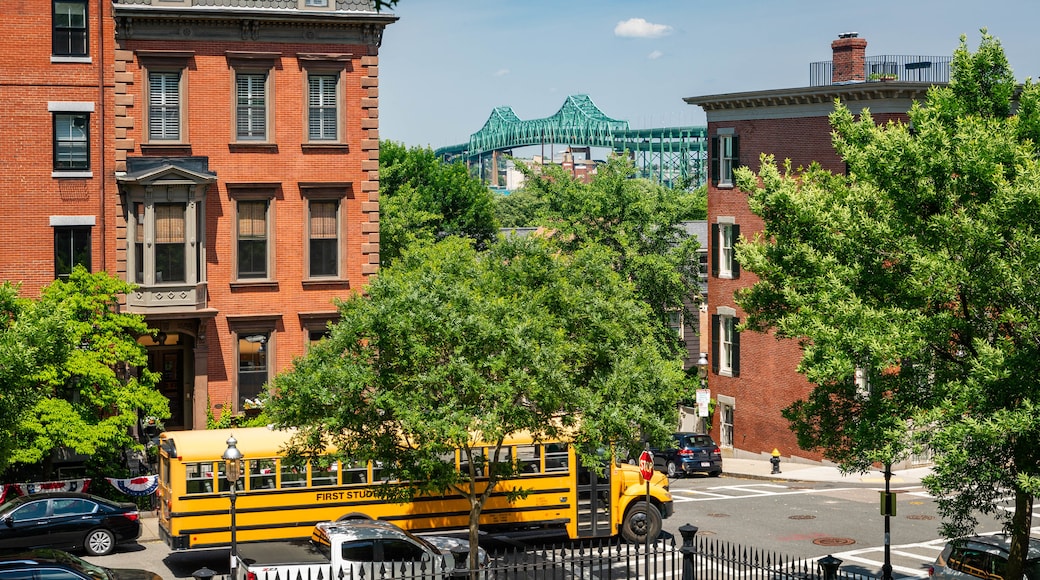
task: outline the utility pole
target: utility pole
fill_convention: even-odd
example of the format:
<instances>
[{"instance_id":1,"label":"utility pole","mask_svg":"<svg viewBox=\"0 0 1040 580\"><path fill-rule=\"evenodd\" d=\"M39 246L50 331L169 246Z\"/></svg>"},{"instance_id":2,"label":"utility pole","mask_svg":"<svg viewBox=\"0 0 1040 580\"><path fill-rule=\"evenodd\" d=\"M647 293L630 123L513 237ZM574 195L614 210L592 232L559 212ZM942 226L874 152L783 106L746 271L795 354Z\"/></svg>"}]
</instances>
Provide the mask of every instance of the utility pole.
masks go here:
<instances>
[{"instance_id":1,"label":"utility pole","mask_svg":"<svg viewBox=\"0 0 1040 580\"><path fill-rule=\"evenodd\" d=\"M890 538L890 520L895 503L890 491L891 469L891 463L886 460L884 473L885 483L884 500L882 504L884 508L884 563L882 569L882 580L892 580L892 570L890 548L891 543Z\"/></svg>"}]
</instances>

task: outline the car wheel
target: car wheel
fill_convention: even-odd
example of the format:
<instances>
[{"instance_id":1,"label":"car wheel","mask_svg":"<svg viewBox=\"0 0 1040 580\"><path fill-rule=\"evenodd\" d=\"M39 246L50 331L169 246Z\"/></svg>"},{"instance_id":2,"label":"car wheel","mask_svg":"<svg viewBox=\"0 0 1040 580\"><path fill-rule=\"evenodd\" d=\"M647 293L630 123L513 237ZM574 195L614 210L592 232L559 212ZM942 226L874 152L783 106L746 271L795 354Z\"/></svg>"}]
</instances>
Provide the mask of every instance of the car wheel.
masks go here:
<instances>
[{"instance_id":1,"label":"car wheel","mask_svg":"<svg viewBox=\"0 0 1040 580\"><path fill-rule=\"evenodd\" d=\"M666 475L671 479L678 478L681 474L678 468L678 466L674 460L669 460L666 464L665 469Z\"/></svg>"},{"instance_id":2,"label":"car wheel","mask_svg":"<svg viewBox=\"0 0 1040 580\"><path fill-rule=\"evenodd\" d=\"M115 549L115 538L112 532L103 528L97 528L89 532L86 536L84 542L84 549L90 556L101 556L110 554Z\"/></svg>"},{"instance_id":3,"label":"car wheel","mask_svg":"<svg viewBox=\"0 0 1040 580\"><path fill-rule=\"evenodd\" d=\"M632 504L627 511L622 526L621 533L623 538L630 543L645 543L648 536L652 540L657 540L662 528L662 518L658 509L654 505L649 505L644 501L639 501Z\"/></svg>"}]
</instances>

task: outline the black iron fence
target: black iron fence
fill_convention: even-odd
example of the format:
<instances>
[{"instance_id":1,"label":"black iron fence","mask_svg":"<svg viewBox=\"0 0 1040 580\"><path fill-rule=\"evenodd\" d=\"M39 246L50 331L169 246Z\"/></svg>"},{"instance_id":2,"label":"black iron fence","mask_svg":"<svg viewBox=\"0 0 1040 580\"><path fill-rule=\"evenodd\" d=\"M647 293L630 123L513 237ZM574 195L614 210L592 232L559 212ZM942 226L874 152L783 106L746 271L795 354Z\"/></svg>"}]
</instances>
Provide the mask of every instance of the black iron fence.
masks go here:
<instances>
[{"instance_id":1,"label":"black iron fence","mask_svg":"<svg viewBox=\"0 0 1040 580\"><path fill-rule=\"evenodd\" d=\"M904 81L943 84L949 82L950 77L952 57L946 56L882 55L864 58L864 74L863 79L867 82ZM833 84L832 74L833 70L833 61L810 62L810 86L824 86Z\"/></svg>"},{"instance_id":2,"label":"black iron fence","mask_svg":"<svg viewBox=\"0 0 1040 580\"><path fill-rule=\"evenodd\" d=\"M552 580L593 579L597 580L630 579L667 580L877 580L874 576L852 573L841 569L841 560L829 556L818 559L793 558L774 552L744 546L696 534L697 527L687 525L680 528L682 543L678 545L674 537L659 540L649 546L622 542L570 543L549 547L507 550L496 553L487 567L475 572L463 569L452 569L428 562L387 562L375 564L347 566L335 571L329 566L307 566L295 571L286 579L285 569L256 572L255 580L420 580L434 579L443 580ZM456 555L456 561L465 561L465 552Z\"/></svg>"}]
</instances>

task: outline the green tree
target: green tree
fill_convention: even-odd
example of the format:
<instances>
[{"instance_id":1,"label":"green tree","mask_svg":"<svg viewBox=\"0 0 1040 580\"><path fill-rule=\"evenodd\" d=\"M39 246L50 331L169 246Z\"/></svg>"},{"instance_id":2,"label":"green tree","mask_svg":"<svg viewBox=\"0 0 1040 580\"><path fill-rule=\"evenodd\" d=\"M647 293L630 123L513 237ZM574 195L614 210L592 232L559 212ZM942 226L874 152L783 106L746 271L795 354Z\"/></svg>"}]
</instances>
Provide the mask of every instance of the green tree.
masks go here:
<instances>
[{"instance_id":1,"label":"green tree","mask_svg":"<svg viewBox=\"0 0 1040 580\"><path fill-rule=\"evenodd\" d=\"M797 176L766 155L757 177L746 169L738 171L738 187L749 194L751 208L764 219L764 233L737 249L742 265L761 279L737 300L748 313L746 326L800 341L805 353L798 368L816 386L807 398L784 410L803 446L819 448L848 469L867 469L872 462L891 462L914 445L906 434L917 432L936 454L934 472L924 483L939 499L943 534L953 538L973 531L979 513L996 517L1013 536L1007 578L1021 578L1027 550L1033 499L1040 491L1040 303L1040 166L1034 128L1040 126L1040 92L1029 80L1020 90L1017 115L1011 99L1017 89L999 42L983 29L978 51L971 53L963 36L954 55L950 85L930 90L926 103L913 105L907 123L875 124L867 112L858 118L840 102L831 117L835 148L848 165L848 176L833 175L814 167ZM1007 496L1013 497L1013 510L1002 509Z\"/></svg>"},{"instance_id":2,"label":"green tree","mask_svg":"<svg viewBox=\"0 0 1040 580\"><path fill-rule=\"evenodd\" d=\"M523 224L543 226L565 251L573 252L591 243L610 249L614 269L625 279L633 283L637 294L654 312L655 336L675 356L686 352L669 326L673 313L684 310L684 302L699 293L697 250L701 245L680 226L682 221L706 218L706 188L691 192L663 187L645 179L633 179L636 171L631 159L616 154L600 167L590 184L578 181L557 166L547 166L538 171L519 165L527 178L525 187L543 204L532 223Z\"/></svg>"},{"instance_id":3,"label":"green tree","mask_svg":"<svg viewBox=\"0 0 1040 580\"><path fill-rule=\"evenodd\" d=\"M142 316L120 312L118 299L133 289L127 284L104 273L91 274L78 267L66 281L57 280L43 289L39 300L18 299L11 285L5 285L1 293L8 323L1 336L4 397L11 396L20 403L16 408L6 404L0 420L3 435L0 450L0 472L10 469L36 477L49 478L54 451L61 446L88 457L88 468L111 474L113 465L122 464L121 452L140 444L131 436L140 414L165 418L169 416L168 401L154 387L157 376L147 370L146 350L136 342L136 337L150 332ZM14 362L21 375L8 375L7 361ZM139 370L136 377L125 370L136 366Z\"/></svg>"},{"instance_id":4,"label":"green tree","mask_svg":"<svg viewBox=\"0 0 1040 580\"><path fill-rule=\"evenodd\" d=\"M403 501L421 492L454 492L469 498L471 550L476 550L479 515L486 500L512 468L500 462L503 437L527 429L538 439L563 435L562 429L574 429L574 447L588 465L594 465L605 442L636 440L641 430L660 441L673 430L682 371L650 338L648 310L634 295L631 286L613 271L609 253L594 245L564 255L543 238L503 239L481 254L470 241L456 238L408 250L368 286L366 296L358 295L339 303L340 319L327 337L276 380L264 408L279 426L300 426L303 434L293 447L301 454L315 453L330 441L349 459L384 461L384 475L412 484L395 495L389 485L379 489L382 496ZM477 484L482 460L474 447L478 442L491 446L485 491ZM457 472L453 462L443 458L460 448L470 471ZM504 490L515 498L524 490Z\"/></svg>"},{"instance_id":5,"label":"green tree","mask_svg":"<svg viewBox=\"0 0 1040 580\"><path fill-rule=\"evenodd\" d=\"M380 146L380 201L381 205L380 244L381 261L384 266L393 262L409 244L420 242L432 242L453 235L473 239L479 247L484 247L497 236L498 227L494 214L493 193L477 179L470 175L462 162L447 164L438 159L430 148L415 147L408 149L404 145L384 140Z\"/></svg>"}]
</instances>

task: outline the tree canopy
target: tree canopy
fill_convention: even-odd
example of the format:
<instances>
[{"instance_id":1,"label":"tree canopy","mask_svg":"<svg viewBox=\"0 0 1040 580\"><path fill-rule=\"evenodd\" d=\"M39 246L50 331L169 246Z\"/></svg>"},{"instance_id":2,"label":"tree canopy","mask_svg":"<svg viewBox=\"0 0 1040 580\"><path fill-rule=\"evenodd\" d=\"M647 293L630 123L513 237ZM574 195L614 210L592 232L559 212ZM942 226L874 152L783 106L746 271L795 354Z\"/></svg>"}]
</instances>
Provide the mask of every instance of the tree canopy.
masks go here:
<instances>
[{"instance_id":1,"label":"tree canopy","mask_svg":"<svg viewBox=\"0 0 1040 580\"><path fill-rule=\"evenodd\" d=\"M38 301L19 297L16 287L6 282L0 291L3 324L0 328L0 395L5 402L0 408L0 472L16 471L26 478L48 478L53 452L61 446L88 457L88 467L111 475L113 466L122 464L121 452L139 444L132 436L139 414L164 418L169 416L168 401L155 389L156 376L148 371L145 348L136 342L136 337L150 332L142 316L119 312L118 297L131 291L130 285L102 273L90 274L79 266L67 280L57 280L43 289ZM139 367L138 377L128 370Z\"/></svg>"},{"instance_id":2,"label":"tree canopy","mask_svg":"<svg viewBox=\"0 0 1040 580\"><path fill-rule=\"evenodd\" d=\"M740 264L761 280L737 298L748 314L745 326L800 341L805 352L798 369L816 386L808 397L784 410L803 447L820 449L847 468L861 470L876 462L891 462L918 444L929 444L935 455L934 472L924 482L939 499L943 533L953 538L973 531L979 512L995 517L1014 535L1007 578L1020 578L1028 543L1033 497L1040 492L1040 253L1040 169L1036 136L1040 121L1040 93L1030 81L1018 88L998 40L983 30L978 51L970 52L964 37L954 55L950 85L930 89L926 102L913 105L908 122L876 125L867 111L858 117L840 102L831 116L834 147L848 165L848 175L834 175L815 166L799 174L765 155L758 175L739 169L737 182L766 226L757 238L738 245ZM1007 496L1014 497L1011 511L1003 509Z\"/></svg>"},{"instance_id":3,"label":"tree canopy","mask_svg":"<svg viewBox=\"0 0 1040 580\"><path fill-rule=\"evenodd\" d=\"M651 339L649 311L628 282L613 271L612 254L595 244L564 254L541 236L525 238L505 238L479 253L471 241L451 237L436 244L412 246L370 283L366 293L339 302L340 318L329 336L275 380L265 411L279 426L298 426L304 434L295 447L302 451L322 449L330 441L348 458L385 461L383 475L412 483L409 493L454 491L471 499L471 547L476 548L477 523L482 505L506 471L489 469L487 490L478 493L476 469L482 464L473 447L488 444L493 450L485 461L497 463L504 436L526 430L539 439L562 435L561 429L571 429L576 452L589 461L606 442L638 440L643 433L659 441L674 429L682 368ZM443 456L460 448L471 470L459 472Z\"/></svg>"},{"instance_id":4,"label":"tree canopy","mask_svg":"<svg viewBox=\"0 0 1040 580\"><path fill-rule=\"evenodd\" d=\"M527 179L524 190L537 201L533 219L524 225L543 226L564 251L572 252L588 244L602 245L612 253L613 268L625 279L633 283L637 294L654 312L656 324L655 337L668 346L674 356L684 354L684 349L669 327L671 315L684 308L684 302L699 293L697 250L701 244L680 226L683 221L706 218L706 189L702 188L693 192L667 188L645 179L633 179L635 168L631 160L623 156L613 156L600 168L590 184L576 180L557 166L546 166L540 172L522 166Z\"/></svg>"},{"instance_id":5,"label":"tree canopy","mask_svg":"<svg viewBox=\"0 0 1040 580\"><path fill-rule=\"evenodd\" d=\"M475 241L478 247L483 247L496 237L499 228L494 215L494 204L491 191L477 178L470 176L465 165L460 162L448 164L437 158L431 149L419 147L408 148L404 145L384 140L380 146L380 253L382 265L389 265L399 256L404 248L415 242L433 242L448 236L467 237Z\"/></svg>"}]
</instances>

